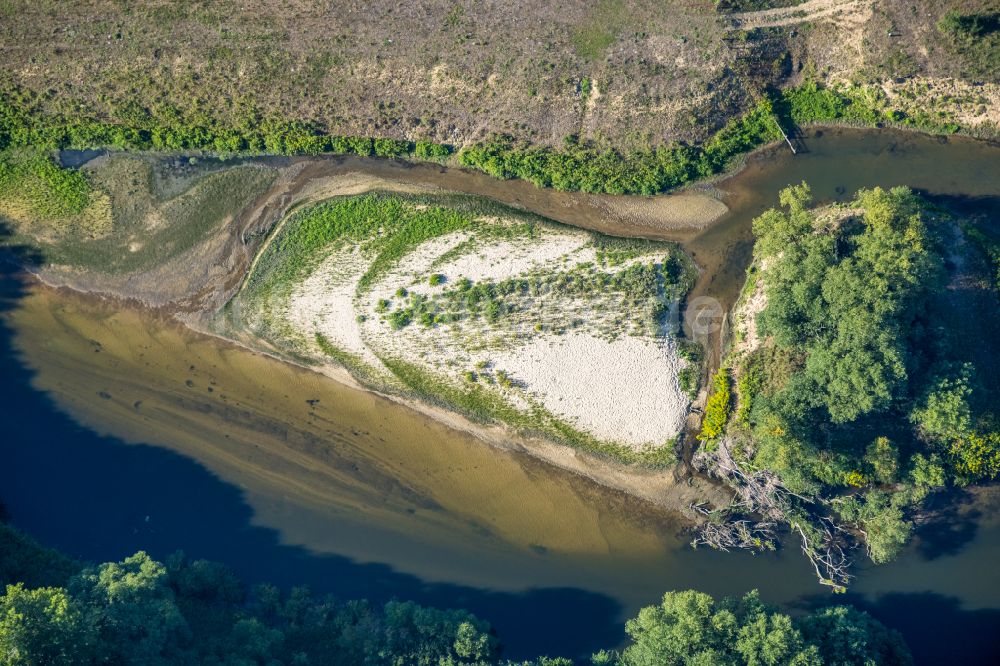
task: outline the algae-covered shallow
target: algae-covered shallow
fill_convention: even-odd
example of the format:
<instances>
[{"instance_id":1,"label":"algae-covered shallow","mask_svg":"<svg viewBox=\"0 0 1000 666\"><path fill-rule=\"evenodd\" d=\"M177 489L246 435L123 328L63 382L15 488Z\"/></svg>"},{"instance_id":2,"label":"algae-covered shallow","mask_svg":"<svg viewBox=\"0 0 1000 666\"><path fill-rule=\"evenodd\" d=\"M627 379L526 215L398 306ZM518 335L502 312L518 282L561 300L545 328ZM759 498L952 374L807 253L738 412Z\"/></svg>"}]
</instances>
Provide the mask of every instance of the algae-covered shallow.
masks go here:
<instances>
[{"instance_id":1,"label":"algae-covered shallow","mask_svg":"<svg viewBox=\"0 0 1000 666\"><path fill-rule=\"evenodd\" d=\"M33 183L39 178L35 173L25 173L0 192L0 213L12 222L12 241L42 245L46 263L72 270L91 270L113 275L132 273L159 267L216 235L273 182L277 171L259 164L200 162L196 158L165 160L141 155L111 154L90 159L76 172L86 177L85 202L77 214L44 207L45 199L58 199L58 184ZM8 152L6 159L21 163L29 159L50 161L46 153L29 152L27 156Z\"/></svg>"}]
</instances>

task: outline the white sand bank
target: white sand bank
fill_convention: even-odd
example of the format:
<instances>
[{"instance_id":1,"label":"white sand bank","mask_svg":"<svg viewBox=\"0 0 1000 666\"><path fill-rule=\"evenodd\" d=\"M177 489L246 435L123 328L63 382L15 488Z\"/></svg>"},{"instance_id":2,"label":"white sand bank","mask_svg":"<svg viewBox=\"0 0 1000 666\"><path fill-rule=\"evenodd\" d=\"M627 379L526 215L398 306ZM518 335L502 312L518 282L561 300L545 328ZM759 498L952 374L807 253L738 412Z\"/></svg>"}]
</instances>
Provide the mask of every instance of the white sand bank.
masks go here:
<instances>
[{"instance_id":1,"label":"white sand bank","mask_svg":"<svg viewBox=\"0 0 1000 666\"><path fill-rule=\"evenodd\" d=\"M678 434L684 426L689 401L678 384L678 373L683 366L671 338L655 340L625 336L610 342L584 334L570 333L563 336L539 337L518 348L496 354L494 359L495 367L507 371L515 380L524 382L529 393L541 401L546 409L580 428L600 438L631 445L661 444Z\"/></svg>"}]
</instances>

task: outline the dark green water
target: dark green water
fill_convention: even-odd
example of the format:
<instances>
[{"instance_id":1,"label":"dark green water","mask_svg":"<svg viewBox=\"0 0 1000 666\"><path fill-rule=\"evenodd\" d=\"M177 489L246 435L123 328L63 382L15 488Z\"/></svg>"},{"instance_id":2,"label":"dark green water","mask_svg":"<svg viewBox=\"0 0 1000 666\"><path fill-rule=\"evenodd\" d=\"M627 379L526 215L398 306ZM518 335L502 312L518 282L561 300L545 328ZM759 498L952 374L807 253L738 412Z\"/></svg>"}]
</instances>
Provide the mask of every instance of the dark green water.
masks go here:
<instances>
[{"instance_id":1,"label":"dark green water","mask_svg":"<svg viewBox=\"0 0 1000 666\"><path fill-rule=\"evenodd\" d=\"M28 291L14 278L3 282L2 378L0 417L5 425L0 451L0 496L12 521L50 545L92 560L118 559L142 548L161 558L175 549L228 563L248 580L308 585L343 597L412 598L427 604L467 607L495 624L512 658L548 654L580 655L621 641L623 620L670 589L695 588L715 594L737 594L760 587L764 598L793 611L824 603L853 602L903 632L921 663L995 663L1000 652L1000 501L996 492L960 493L937 501L943 518L922 528L900 561L884 567L859 566L850 594L835 598L818 585L794 545L767 557L690 551L670 515L515 454L497 452L395 405L192 333L154 316L45 290ZM961 139L944 140L888 131L828 130L806 137L809 152L793 157L781 148L756 155L738 176L720 184L733 211L718 224L686 242L708 275L700 291L728 303L740 286L750 249L749 220L775 202L779 188L807 179L819 200L845 199L860 186L907 184L946 204L1000 218L1000 148ZM430 169L371 162L371 171L401 178ZM448 453L428 462L430 446Z\"/></svg>"}]
</instances>

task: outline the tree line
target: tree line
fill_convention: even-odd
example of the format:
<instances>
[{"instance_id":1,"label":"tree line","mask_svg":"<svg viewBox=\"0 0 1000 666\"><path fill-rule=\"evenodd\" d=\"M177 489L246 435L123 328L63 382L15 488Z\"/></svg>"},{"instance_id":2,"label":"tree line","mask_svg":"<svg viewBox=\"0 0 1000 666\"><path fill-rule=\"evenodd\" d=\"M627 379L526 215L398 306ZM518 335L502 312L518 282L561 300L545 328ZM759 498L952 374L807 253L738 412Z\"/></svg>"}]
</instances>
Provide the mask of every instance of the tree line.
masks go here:
<instances>
[{"instance_id":1,"label":"tree line","mask_svg":"<svg viewBox=\"0 0 1000 666\"><path fill-rule=\"evenodd\" d=\"M759 146L782 139L780 129L813 122L844 122L869 126L885 123L907 125L934 132L955 132L958 125L908 116L890 109L887 100L875 91L851 87L829 88L810 80L795 88L770 91L742 116L732 119L703 144L674 143L629 151L568 135L561 148L533 145L502 134L464 146L457 152L457 162L501 179L521 178L540 186L570 191L651 195L723 172L734 159ZM42 111L44 99L10 86L0 91L0 147L31 147L49 149L111 148L120 150L199 151L225 155L242 154L299 155L337 154L443 160L453 155L455 147L424 139L413 141L391 138L336 135L312 121L269 118L248 107L226 123L204 116L186 117L174 107L148 108L135 101L116 110L114 118L93 118L84 113L71 117L49 115Z\"/></svg>"},{"instance_id":2,"label":"tree line","mask_svg":"<svg viewBox=\"0 0 1000 666\"><path fill-rule=\"evenodd\" d=\"M401 600L378 605L365 600L343 601L315 595L302 586L286 592L266 583L248 588L225 565L175 554L160 562L141 552L120 561L88 566L45 547L10 526L0 525L0 665L13 666L48 664L89 666L99 664L269 666L312 664L386 666L573 666L574 660L559 657L513 662L502 658L501 642L488 623L463 610L440 610ZM717 601L702 592L685 591L665 593L661 603L645 608L624 626L630 644L622 650L603 650L593 655L590 663L607 666L655 666L690 664L887 665L913 662L899 634L884 627L867 614L843 605L792 618L761 602L756 593Z\"/></svg>"}]
</instances>

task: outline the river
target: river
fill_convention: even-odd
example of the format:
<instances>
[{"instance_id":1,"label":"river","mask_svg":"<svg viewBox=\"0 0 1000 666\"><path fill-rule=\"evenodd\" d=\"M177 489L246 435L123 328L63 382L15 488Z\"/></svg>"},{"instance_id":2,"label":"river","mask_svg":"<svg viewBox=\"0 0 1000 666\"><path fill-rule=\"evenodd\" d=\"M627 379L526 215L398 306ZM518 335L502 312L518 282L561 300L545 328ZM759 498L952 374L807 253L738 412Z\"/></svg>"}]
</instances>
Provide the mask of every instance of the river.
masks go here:
<instances>
[{"instance_id":1,"label":"river","mask_svg":"<svg viewBox=\"0 0 1000 666\"><path fill-rule=\"evenodd\" d=\"M835 598L817 584L808 563L792 545L763 557L691 550L674 514L519 454L496 449L392 402L184 328L164 314L3 278L3 442L0 446L0 497L12 522L48 544L92 561L119 559L141 548L160 558L175 550L227 563L248 581L272 581L285 586L303 584L344 597L407 598L431 605L466 607L494 623L512 659L545 653L580 656L621 642L623 620L670 589L694 588L718 595L760 588L763 598L794 612L819 604L853 602L903 632L921 663L993 663L1000 650L1000 491L959 492L936 501L943 518L924 527L899 561L882 567L860 566L849 595ZM908 184L944 202L1000 217L1000 148L960 138L939 139L897 132L836 129L807 133L808 152L793 157L780 149L761 151L735 176L717 184L732 212L706 231L681 239L705 271L698 289L728 305L739 289L750 250L749 221L788 183L808 180L819 200L843 199L860 186ZM373 161L373 171L423 174L432 171Z\"/></svg>"}]
</instances>

